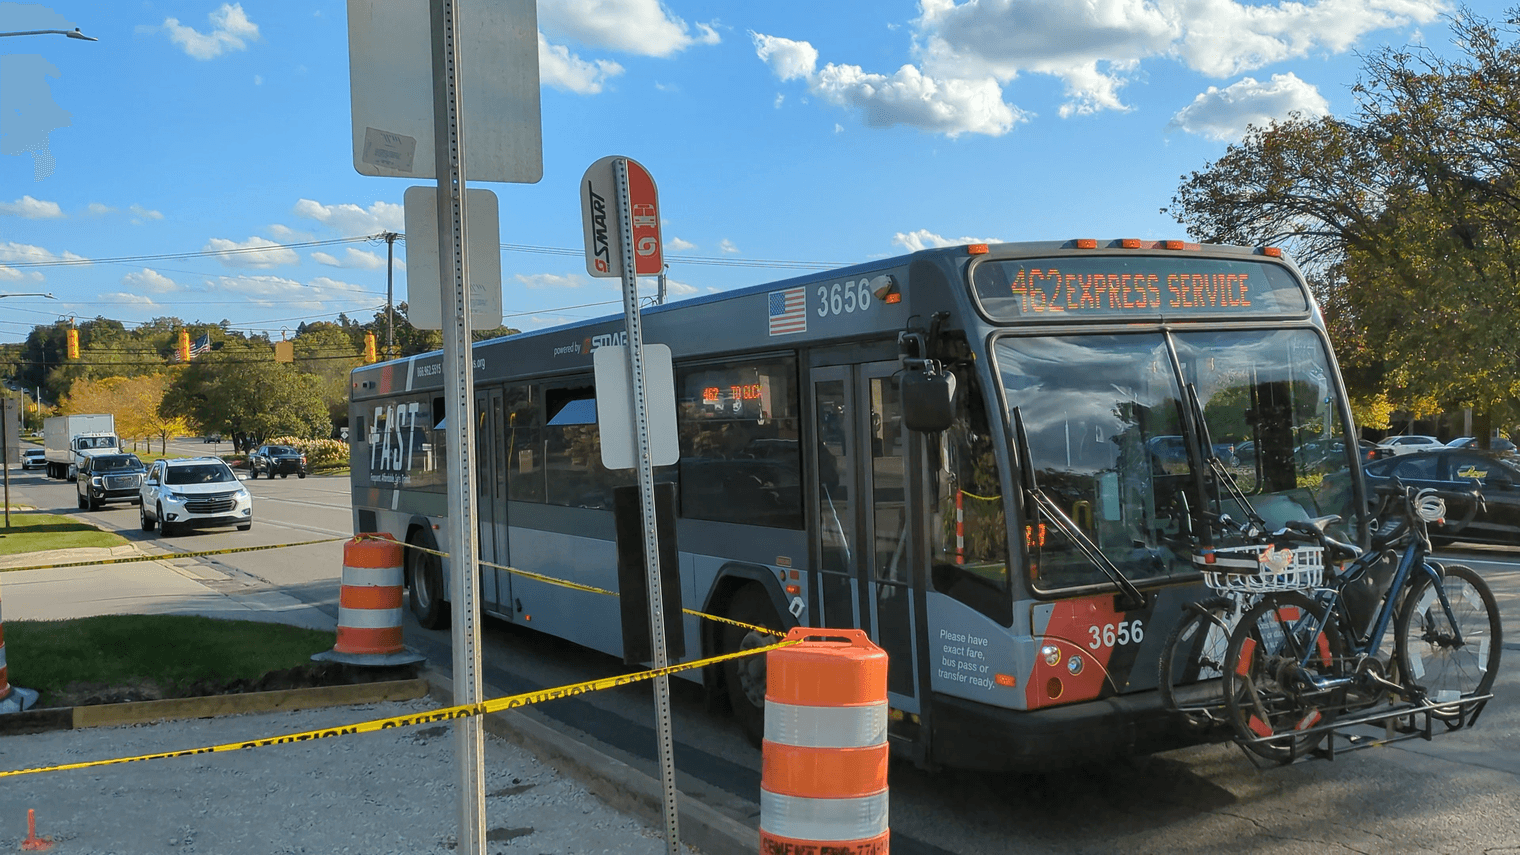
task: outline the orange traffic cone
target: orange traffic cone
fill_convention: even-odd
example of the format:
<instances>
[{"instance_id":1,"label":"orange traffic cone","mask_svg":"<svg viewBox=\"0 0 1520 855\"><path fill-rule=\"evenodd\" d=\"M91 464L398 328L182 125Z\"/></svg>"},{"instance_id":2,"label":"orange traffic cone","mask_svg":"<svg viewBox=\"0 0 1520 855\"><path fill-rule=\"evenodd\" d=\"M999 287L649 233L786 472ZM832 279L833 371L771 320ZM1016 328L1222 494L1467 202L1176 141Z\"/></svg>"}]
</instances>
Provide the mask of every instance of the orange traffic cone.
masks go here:
<instances>
[{"instance_id":1,"label":"orange traffic cone","mask_svg":"<svg viewBox=\"0 0 1520 855\"><path fill-rule=\"evenodd\" d=\"M336 643L334 649L313 655L313 660L372 666L392 666L412 664L426 660L422 654L404 646L402 639L403 603L402 545L387 535L370 535L363 538L356 537L345 544Z\"/></svg>"}]
</instances>

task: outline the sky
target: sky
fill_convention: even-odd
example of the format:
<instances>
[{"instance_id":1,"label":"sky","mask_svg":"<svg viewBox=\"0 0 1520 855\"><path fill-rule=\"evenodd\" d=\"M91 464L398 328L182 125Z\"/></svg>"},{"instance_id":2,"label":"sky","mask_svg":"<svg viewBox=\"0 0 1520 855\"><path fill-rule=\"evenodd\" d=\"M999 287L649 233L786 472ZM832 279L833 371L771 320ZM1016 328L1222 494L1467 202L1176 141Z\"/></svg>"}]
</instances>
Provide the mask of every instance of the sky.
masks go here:
<instances>
[{"instance_id":1,"label":"sky","mask_svg":"<svg viewBox=\"0 0 1520 855\"><path fill-rule=\"evenodd\" d=\"M619 281L587 275L578 185L589 165L610 154L642 163L656 182L671 301L943 245L992 241L1185 237L1182 227L1163 212L1184 175L1219 159L1246 129L1292 113L1351 115L1362 56L1385 46L1423 45L1449 55L1451 4L1437 0L959 0L720 3L647 0L538 0L537 12L543 178L535 183L469 182L498 196L504 323L526 331L621 311ZM55 1L44 4L0 2L0 32L77 28L94 42L53 34L0 37L0 296L0 334L0 342L22 341L35 324L106 316L131 326L160 316L289 338L303 321L373 318L386 304L387 244L373 235L405 231L403 193L428 181L360 175L354 167L348 17L344 0L244 0L240 2ZM407 300L405 240L394 244L394 300Z\"/></svg>"}]
</instances>

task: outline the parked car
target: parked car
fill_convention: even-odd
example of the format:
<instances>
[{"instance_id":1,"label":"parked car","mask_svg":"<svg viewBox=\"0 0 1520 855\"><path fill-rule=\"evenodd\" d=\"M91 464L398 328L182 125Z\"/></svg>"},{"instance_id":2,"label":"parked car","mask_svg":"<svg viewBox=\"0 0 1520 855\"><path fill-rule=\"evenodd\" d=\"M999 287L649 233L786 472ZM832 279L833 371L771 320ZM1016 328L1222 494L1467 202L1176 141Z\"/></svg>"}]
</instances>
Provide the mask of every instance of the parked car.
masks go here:
<instances>
[{"instance_id":1,"label":"parked car","mask_svg":"<svg viewBox=\"0 0 1520 855\"><path fill-rule=\"evenodd\" d=\"M79 509L98 510L104 503L124 501L135 503L141 502L140 492L146 468L137 456L129 453L113 454L106 453L87 456L82 459L75 482Z\"/></svg>"},{"instance_id":2,"label":"parked car","mask_svg":"<svg viewBox=\"0 0 1520 855\"><path fill-rule=\"evenodd\" d=\"M1361 459L1364 464L1376 460L1394 456L1393 452L1388 448L1372 442L1368 440L1363 439L1358 441L1359 451L1361 455Z\"/></svg>"},{"instance_id":3,"label":"parked car","mask_svg":"<svg viewBox=\"0 0 1520 855\"><path fill-rule=\"evenodd\" d=\"M1490 450L1496 452L1515 453L1517 449L1516 445L1508 439L1501 437L1495 437L1490 440ZM1447 443L1447 448L1462 448L1479 449L1476 437L1467 436L1454 439Z\"/></svg>"},{"instance_id":4,"label":"parked car","mask_svg":"<svg viewBox=\"0 0 1520 855\"><path fill-rule=\"evenodd\" d=\"M1445 446L1435 437L1423 435L1400 435L1386 438L1378 444L1391 451L1395 455L1400 455L1418 452L1435 450Z\"/></svg>"},{"instance_id":5,"label":"parked car","mask_svg":"<svg viewBox=\"0 0 1520 855\"><path fill-rule=\"evenodd\" d=\"M208 435L203 437L203 443L210 444L218 443L222 442L222 437L219 435Z\"/></svg>"},{"instance_id":6,"label":"parked car","mask_svg":"<svg viewBox=\"0 0 1520 855\"><path fill-rule=\"evenodd\" d=\"M45 449L38 447L23 449L21 459L21 468L24 470L41 469L46 469Z\"/></svg>"},{"instance_id":7,"label":"parked car","mask_svg":"<svg viewBox=\"0 0 1520 855\"><path fill-rule=\"evenodd\" d=\"M141 530L152 531L156 526L165 537L183 527L236 525L239 530L250 530L253 519L251 494L240 482L239 478L223 460L213 457L168 459L156 461L149 470L140 490Z\"/></svg>"},{"instance_id":8,"label":"parked car","mask_svg":"<svg viewBox=\"0 0 1520 855\"><path fill-rule=\"evenodd\" d=\"M1455 540L1516 544L1520 542L1520 467L1499 455L1474 449L1443 449L1438 451L1410 453L1372 462L1364 468L1370 485L1396 476L1407 485L1420 488L1431 487L1447 491L1466 491L1477 489L1486 506L1478 511L1470 524L1458 532L1450 532L1433 526L1431 532L1433 541L1448 542ZM1467 515L1469 508L1455 507L1448 507L1448 519L1457 522Z\"/></svg>"},{"instance_id":9,"label":"parked car","mask_svg":"<svg viewBox=\"0 0 1520 855\"><path fill-rule=\"evenodd\" d=\"M296 473L299 478L305 478L307 474L307 462L303 452L290 446L280 445L263 445L249 455L247 463L250 470L250 477L257 478L260 473L271 479L277 474L283 477Z\"/></svg>"}]
</instances>

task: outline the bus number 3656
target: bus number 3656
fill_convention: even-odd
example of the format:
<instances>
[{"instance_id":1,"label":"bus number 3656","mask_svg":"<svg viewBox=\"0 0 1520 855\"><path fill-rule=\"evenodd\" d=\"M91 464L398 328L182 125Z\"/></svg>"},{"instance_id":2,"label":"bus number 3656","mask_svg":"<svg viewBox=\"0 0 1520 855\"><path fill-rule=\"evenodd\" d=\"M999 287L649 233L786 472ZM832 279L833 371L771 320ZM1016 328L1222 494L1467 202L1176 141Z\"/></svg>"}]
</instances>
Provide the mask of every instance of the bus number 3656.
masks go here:
<instances>
[{"instance_id":1,"label":"bus number 3656","mask_svg":"<svg viewBox=\"0 0 1520 855\"><path fill-rule=\"evenodd\" d=\"M818 304L817 314L820 318L868 310L872 296L869 285L869 279L863 279L817 287Z\"/></svg>"},{"instance_id":2,"label":"bus number 3656","mask_svg":"<svg viewBox=\"0 0 1520 855\"><path fill-rule=\"evenodd\" d=\"M1115 645L1138 644L1143 640L1144 634L1141 620L1137 619L1132 621L1122 621L1116 627L1112 624L1107 624L1101 627L1095 625L1089 627L1092 638L1088 648L1095 650L1114 647Z\"/></svg>"}]
</instances>

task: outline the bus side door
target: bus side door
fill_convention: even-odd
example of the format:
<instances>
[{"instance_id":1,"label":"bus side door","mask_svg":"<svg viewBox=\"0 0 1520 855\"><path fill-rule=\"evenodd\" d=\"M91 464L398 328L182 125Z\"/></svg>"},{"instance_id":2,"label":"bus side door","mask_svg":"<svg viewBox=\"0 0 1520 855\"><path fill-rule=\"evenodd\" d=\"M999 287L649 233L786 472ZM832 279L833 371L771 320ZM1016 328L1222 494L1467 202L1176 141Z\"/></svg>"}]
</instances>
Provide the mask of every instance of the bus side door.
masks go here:
<instances>
[{"instance_id":1,"label":"bus side door","mask_svg":"<svg viewBox=\"0 0 1520 855\"><path fill-rule=\"evenodd\" d=\"M509 566L507 515L507 462L503 438L507 432L502 389L493 388L476 391L476 479L478 535L477 556L480 567L482 609L512 619L511 575L507 571L486 565Z\"/></svg>"},{"instance_id":2,"label":"bus side door","mask_svg":"<svg viewBox=\"0 0 1520 855\"><path fill-rule=\"evenodd\" d=\"M906 434L902 423L899 385L894 375L900 367L895 361L854 366L822 366L810 372L817 435L814 450L817 482L809 529L814 533L813 560L821 582L820 612L811 623L827 626L863 628L889 655L888 685L892 707L913 713L918 711L915 673L913 604L906 474Z\"/></svg>"}]
</instances>

